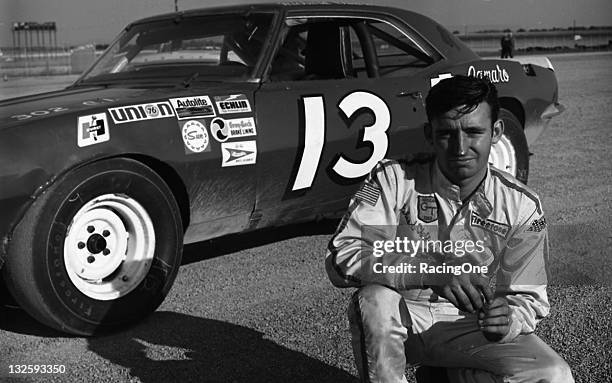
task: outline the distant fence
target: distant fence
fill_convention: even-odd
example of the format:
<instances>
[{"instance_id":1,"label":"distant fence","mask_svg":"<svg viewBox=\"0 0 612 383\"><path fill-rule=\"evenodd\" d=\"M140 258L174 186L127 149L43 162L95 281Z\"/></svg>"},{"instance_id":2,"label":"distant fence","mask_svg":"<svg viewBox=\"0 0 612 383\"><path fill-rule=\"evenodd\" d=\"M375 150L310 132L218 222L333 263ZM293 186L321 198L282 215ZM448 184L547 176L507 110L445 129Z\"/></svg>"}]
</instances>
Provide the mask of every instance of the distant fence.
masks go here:
<instances>
[{"instance_id":1,"label":"distant fence","mask_svg":"<svg viewBox=\"0 0 612 383\"><path fill-rule=\"evenodd\" d=\"M1 50L0 61L0 76L14 77L19 76L52 75L79 74L86 70L102 52L96 52L94 46L85 46L73 49L57 48L21 49L4 48Z\"/></svg>"},{"instance_id":2,"label":"distant fence","mask_svg":"<svg viewBox=\"0 0 612 383\"><path fill-rule=\"evenodd\" d=\"M515 46L515 51L529 51L546 50L550 51L559 50L602 49L612 49L612 30L580 30L574 31L568 30L533 32L514 32ZM492 53L501 51L500 40L504 34L503 32L496 33L472 33L465 35L456 35L473 50L480 53Z\"/></svg>"}]
</instances>

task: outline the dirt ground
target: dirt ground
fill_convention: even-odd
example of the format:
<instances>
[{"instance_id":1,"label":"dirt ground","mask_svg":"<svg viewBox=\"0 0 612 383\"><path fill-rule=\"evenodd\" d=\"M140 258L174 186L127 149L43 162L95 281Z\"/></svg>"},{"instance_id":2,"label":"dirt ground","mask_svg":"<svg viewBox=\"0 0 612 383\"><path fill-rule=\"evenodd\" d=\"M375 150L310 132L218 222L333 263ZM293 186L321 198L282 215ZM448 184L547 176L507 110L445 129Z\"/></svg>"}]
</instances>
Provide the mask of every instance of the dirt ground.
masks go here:
<instances>
[{"instance_id":1,"label":"dirt ground","mask_svg":"<svg viewBox=\"0 0 612 383\"><path fill-rule=\"evenodd\" d=\"M356 382L356 375L349 343L345 310L351 291L334 289L326 278L323 259L331 229L322 227L300 226L254 238L248 236L186 246L184 265L170 294L159 310L141 324L116 334L92 339L68 337L40 326L17 308L0 308L0 381L7 378L8 364L46 363L66 365L66 373L45 377L53 381L80 382L114 381L129 382L183 381L240 382ZM538 328L537 333L567 360L578 382L611 382L612 370L612 308L612 267L609 258L612 245L612 131L612 53L583 55L569 54L550 56L560 84L560 100L568 110L556 118L531 149L530 186L540 195L549 224L551 250L550 269L553 279L549 291L552 313ZM10 80L1 85L0 98L10 89L39 89L45 80L35 79L19 84Z\"/></svg>"}]
</instances>

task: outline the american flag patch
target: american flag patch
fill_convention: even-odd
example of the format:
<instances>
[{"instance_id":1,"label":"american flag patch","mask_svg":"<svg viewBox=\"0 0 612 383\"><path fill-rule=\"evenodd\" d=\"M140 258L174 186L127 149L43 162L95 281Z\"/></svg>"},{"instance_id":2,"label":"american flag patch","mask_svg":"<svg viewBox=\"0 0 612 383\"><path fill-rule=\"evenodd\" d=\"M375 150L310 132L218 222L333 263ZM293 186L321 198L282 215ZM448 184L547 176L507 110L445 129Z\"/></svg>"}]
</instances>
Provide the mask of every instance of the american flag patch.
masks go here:
<instances>
[{"instance_id":1,"label":"american flag patch","mask_svg":"<svg viewBox=\"0 0 612 383\"><path fill-rule=\"evenodd\" d=\"M540 232L546 228L546 222L545 217L541 217L540 219L537 219L532 222L530 226L526 231L531 232Z\"/></svg>"},{"instance_id":2,"label":"american flag patch","mask_svg":"<svg viewBox=\"0 0 612 383\"><path fill-rule=\"evenodd\" d=\"M355 195L355 198L359 200L372 206L375 206L380 196L381 191L377 185L373 185L367 182L366 182Z\"/></svg>"}]
</instances>

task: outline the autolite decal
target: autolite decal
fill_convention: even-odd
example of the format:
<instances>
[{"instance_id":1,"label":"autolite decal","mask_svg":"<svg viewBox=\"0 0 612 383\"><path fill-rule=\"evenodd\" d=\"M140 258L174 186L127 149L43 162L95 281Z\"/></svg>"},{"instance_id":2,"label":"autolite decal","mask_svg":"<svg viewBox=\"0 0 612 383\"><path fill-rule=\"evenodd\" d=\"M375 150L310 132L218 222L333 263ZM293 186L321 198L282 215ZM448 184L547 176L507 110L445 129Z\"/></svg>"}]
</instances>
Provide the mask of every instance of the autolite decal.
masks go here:
<instances>
[{"instance_id":1,"label":"autolite decal","mask_svg":"<svg viewBox=\"0 0 612 383\"><path fill-rule=\"evenodd\" d=\"M162 118L170 117L174 116L174 112L169 102L163 102L125 106L113 108L109 108L108 110L114 123L119 124L140 121Z\"/></svg>"},{"instance_id":2,"label":"autolite decal","mask_svg":"<svg viewBox=\"0 0 612 383\"><path fill-rule=\"evenodd\" d=\"M170 102L179 120L215 116L216 114L210 98L207 96L195 96L193 97L187 97L170 99Z\"/></svg>"},{"instance_id":3,"label":"autolite decal","mask_svg":"<svg viewBox=\"0 0 612 383\"><path fill-rule=\"evenodd\" d=\"M220 114L240 113L247 112L251 112L250 102L244 94L235 94L237 95L222 96L214 97L216 104Z\"/></svg>"},{"instance_id":4,"label":"autolite decal","mask_svg":"<svg viewBox=\"0 0 612 383\"><path fill-rule=\"evenodd\" d=\"M477 69L473 66L469 66L467 75L473 77L482 78L487 77L492 83L509 82L510 77L508 73L505 68L500 68L500 66L496 64L496 68L490 69Z\"/></svg>"}]
</instances>

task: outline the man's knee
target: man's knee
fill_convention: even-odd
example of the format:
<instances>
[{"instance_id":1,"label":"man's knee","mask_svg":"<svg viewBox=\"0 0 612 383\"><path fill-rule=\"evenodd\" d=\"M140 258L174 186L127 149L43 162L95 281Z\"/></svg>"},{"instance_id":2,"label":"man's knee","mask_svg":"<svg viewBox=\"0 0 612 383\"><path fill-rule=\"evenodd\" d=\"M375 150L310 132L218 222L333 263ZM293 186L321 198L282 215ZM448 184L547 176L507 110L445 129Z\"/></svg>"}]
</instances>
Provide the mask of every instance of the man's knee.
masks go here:
<instances>
[{"instance_id":1,"label":"man's knee","mask_svg":"<svg viewBox=\"0 0 612 383\"><path fill-rule=\"evenodd\" d=\"M574 383L570 367L560 356L553 359L548 361L540 367L538 372L539 382L544 383Z\"/></svg>"}]
</instances>

